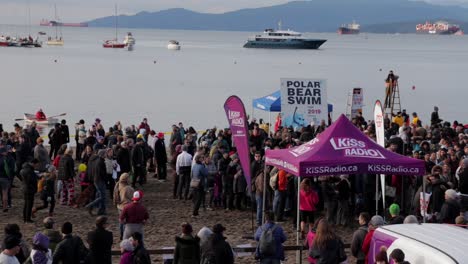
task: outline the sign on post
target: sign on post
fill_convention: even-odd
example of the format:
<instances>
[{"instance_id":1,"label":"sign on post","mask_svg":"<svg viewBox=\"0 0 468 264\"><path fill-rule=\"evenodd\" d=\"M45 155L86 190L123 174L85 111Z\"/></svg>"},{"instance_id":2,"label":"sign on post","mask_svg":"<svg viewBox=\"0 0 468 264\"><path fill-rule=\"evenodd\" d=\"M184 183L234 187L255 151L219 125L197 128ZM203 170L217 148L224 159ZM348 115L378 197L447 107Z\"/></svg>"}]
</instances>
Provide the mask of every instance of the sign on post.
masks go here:
<instances>
[{"instance_id":1,"label":"sign on post","mask_svg":"<svg viewBox=\"0 0 468 264\"><path fill-rule=\"evenodd\" d=\"M298 127L304 127L313 123L318 126L322 120L327 121L328 119L328 109L326 80L320 79L303 79L281 78L281 108L283 119L283 126L287 127L291 126L295 129Z\"/></svg>"}]
</instances>

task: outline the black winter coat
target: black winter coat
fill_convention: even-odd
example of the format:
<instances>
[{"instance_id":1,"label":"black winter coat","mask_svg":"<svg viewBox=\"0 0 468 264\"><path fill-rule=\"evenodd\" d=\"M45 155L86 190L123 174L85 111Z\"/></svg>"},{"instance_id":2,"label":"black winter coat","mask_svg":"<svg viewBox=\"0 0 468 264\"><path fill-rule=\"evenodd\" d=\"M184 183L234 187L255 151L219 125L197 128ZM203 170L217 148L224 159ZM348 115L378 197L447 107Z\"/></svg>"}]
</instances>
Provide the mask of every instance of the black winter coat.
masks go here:
<instances>
[{"instance_id":1,"label":"black winter coat","mask_svg":"<svg viewBox=\"0 0 468 264\"><path fill-rule=\"evenodd\" d=\"M23 192L25 194L33 195L37 192L38 178L38 177L34 170L34 168L31 164L27 163L26 163L22 165L24 166L20 172L21 178L22 176Z\"/></svg>"},{"instance_id":2,"label":"black winter coat","mask_svg":"<svg viewBox=\"0 0 468 264\"><path fill-rule=\"evenodd\" d=\"M58 244L53 255L53 264L80 264L80 259L84 259L84 255L87 255L87 250L81 238L77 236L73 236L70 234L65 236L63 240Z\"/></svg>"},{"instance_id":3,"label":"black winter coat","mask_svg":"<svg viewBox=\"0 0 468 264\"><path fill-rule=\"evenodd\" d=\"M439 219L438 219L440 223L455 224L455 218L460 215L460 206L457 200L446 200L444 204L443 204L440 212Z\"/></svg>"},{"instance_id":4,"label":"black winter coat","mask_svg":"<svg viewBox=\"0 0 468 264\"><path fill-rule=\"evenodd\" d=\"M30 144L26 141L21 144L19 144L16 148L16 166L18 169L22 168L23 164L31 159L32 159L32 154L31 156L32 150Z\"/></svg>"},{"instance_id":5,"label":"black winter coat","mask_svg":"<svg viewBox=\"0 0 468 264\"><path fill-rule=\"evenodd\" d=\"M106 170L104 159L103 159L96 155L91 155L89 162L88 160L87 173L89 180L97 184L100 183L105 183L107 175Z\"/></svg>"},{"instance_id":6,"label":"black winter coat","mask_svg":"<svg viewBox=\"0 0 468 264\"><path fill-rule=\"evenodd\" d=\"M90 261L91 264L112 264L111 250L113 242L113 236L112 232L110 232L102 228L95 228L97 229L88 233L88 238L87 240L89 245Z\"/></svg>"},{"instance_id":7,"label":"black winter coat","mask_svg":"<svg viewBox=\"0 0 468 264\"><path fill-rule=\"evenodd\" d=\"M464 194L468 194L468 168L465 168L461 174L458 176L460 176L459 183L459 189L460 193Z\"/></svg>"},{"instance_id":8,"label":"black winter coat","mask_svg":"<svg viewBox=\"0 0 468 264\"><path fill-rule=\"evenodd\" d=\"M116 158L117 162L120 166L121 172L123 173L127 173L131 171L131 165L130 152L127 148L119 147L116 151Z\"/></svg>"},{"instance_id":9,"label":"black winter coat","mask_svg":"<svg viewBox=\"0 0 468 264\"><path fill-rule=\"evenodd\" d=\"M133 263L136 264L151 264L151 260L147 251L143 246L139 245L133 252Z\"/></svg>"},{"instance_id":10,"label":"black winter coat","mask_svg":"<svg viewBox=\"0 0 468 264\"><path fill-rule=\"evenodd\" d=\"M184 235L180 237L176 237L176 244L174 256L174 264L200 264L200 239L191 235Z\"/></svg>"},{"instance_id":11,"label":"black winter coat","mask_svg":"<svg viewBox=\"0 0 468 264\"><path fill-rule=\"evenodd\" d=\"M234 258L233 254L232 249L228 242L224 240L227 239L220 234L214 234L212 244L213 242L213 249L214 251L216 264L233 264L234 262Z\"/></svg>"},{"instance_id":12,"label":"black winter coat","mask_svg":"<svg viewBox=\"0 0 468 264\"><path fill-rule=\"evenodd\" d=\"M136 144L133 149L132 152L132 164L134 168L144 168L146 163L145 154L144 145L140 144Z\"/></svg>"},{"instance_id":13,"label":"black winter coat","mask_svg":"<svg viewBox=\"0 0 468 264\"><path fill-rule=\"evenodd\" d=\"M448 189L445 183L438 179L439 180L435 180L431 185L431 188L432 194L430 198L430 205L431 211L432 213L436 212L440 212L442 205L444 202L445 191Z\"/></svg>"},{"instance_id":14,"label":"black winter coat","mask_svg":"<svg viewBox=\"0 0 468 264\"><path fill-rule=\"evenodd\" d=\"M69 135L69 127L66 125L61 125L59 131L59 143L60 145L65 144L70 142Z\"/></svg>"},{"instance_id":15,"label":"black winter coat","mask_svg":"<svg viewBox=\"0 0 468 264\"><path fill-rule=\"evenodd\" d=\"M326 247L323 249L319 249L315 244L313 245L309 255L317 260L315 264L338 264L343 261L339 259L340 253L339 253L341 249L340 246L341 241L337 239L332 240L328 241Z\"/></svg>"},{"instance_id":16,"label":"black winter coat","mask_svg":"<svg viewBox=\"0 0 468 264\"><path fill-rule=\"evenodd\" d=\"M154 149L155 151L155 158L158 164L162 164L167 163L167 158L166 147L164 139L158 139L155 143Z\"/></svg>"},{"instance_id":17,"label":"black winter coat","mask_svg":"<svg viewBox=\"0 0 468 264\"><path fill-rule=\"evenodd\" d=\"M0 156L0 178L10 179L14 177L15 169L15 163L13 159L9 156ZM7 166L4 165L9 165Z\"/></svg>"}]
</instances>

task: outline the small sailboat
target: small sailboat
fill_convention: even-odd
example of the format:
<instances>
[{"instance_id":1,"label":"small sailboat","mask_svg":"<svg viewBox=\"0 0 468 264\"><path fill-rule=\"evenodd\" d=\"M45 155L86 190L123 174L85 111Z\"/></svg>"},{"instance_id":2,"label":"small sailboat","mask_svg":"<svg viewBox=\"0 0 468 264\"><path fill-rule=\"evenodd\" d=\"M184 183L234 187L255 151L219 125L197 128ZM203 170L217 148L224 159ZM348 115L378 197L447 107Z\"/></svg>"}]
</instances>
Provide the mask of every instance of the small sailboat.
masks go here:
<instances>
[{"instance_id":1,"label":"small sailboat","mask_svg":"<svg viewBox=\"0 0 468 264\"><path fill-rule=\"evenodd\" d=\"M178 41L174 40L170 40L168 46L166 47L170 50L180 50L181 48L180 43Z\"/></svg>"},{"instance_id":2,"label":"small sailboat","mask_svg":"<svg viewBox=\"0 0 468 264\"><path fill-rule=\"evenodd\" d=\"M62 35L61 27L61 23L59 21L59 17L58 19L56 5L54 5L55 14L55 18L57 22L58 21L55 25L54 23L55 31L55 38L53 38L49 36L47 43L47 45L54 46L62 46L64 45L64 41ZM59 26L60 28L60 37L58 36Z\"/></svg>"},{"instance_id":3,"label":"small sailboat","mask_svg":"<svg viewBox=\"0 0 468 264\"><path fill-rule=\"evenodd\" d=\"M29 33L29 37L19 38L17 42L15 40L14 44L12 40L12 46L22 47L31 48L38 48L42 47L42 43L37 36L34 40L31 34L31 11L30 4L28 1L27 5L28 9L28 20L27 29Z\"/></svg>"},{"instance_id":4,"label":"small sailboat","mask_svg":"<svg viewBox=\"0 0 468 264\"><path fill-rule=\"evenodd\" d=\"M117 9L117 5L115 5L115 38L111 40L108 40L104 41L103 46L105 48L125 48L127 45L125 43L121 42L119 42L117 37L118 33L118 22Z\"/></svg>"}]
</instances>

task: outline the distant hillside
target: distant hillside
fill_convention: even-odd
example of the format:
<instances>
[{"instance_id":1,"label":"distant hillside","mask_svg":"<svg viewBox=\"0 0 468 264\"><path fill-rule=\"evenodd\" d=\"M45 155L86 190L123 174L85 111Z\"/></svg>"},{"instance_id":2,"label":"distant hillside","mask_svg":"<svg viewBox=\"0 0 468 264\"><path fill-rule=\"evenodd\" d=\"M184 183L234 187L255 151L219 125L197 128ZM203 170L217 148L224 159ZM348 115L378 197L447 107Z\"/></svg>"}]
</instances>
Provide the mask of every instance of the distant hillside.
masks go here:
<instances>
[{"instance_id":1,"label":"distant hillside","mask_svg":"<svg viewBox=\"0 0 468 264\"><path fill-rule=\"evenodd\" d=\"M275 27L278 21L282 20L284 28L290 28L298 31L315 32L327 32L336 31L337 27L344 23L348 23L355 20L362 25L369 25L386 24L412 21L423 22L427 20L435 20L441 18L452 20L466 21L468 17L468 9L456 6L443 6L433 5L423 2L400 0L313 0L290 2L286 4L268 7L241 10L219 14L212 14L200 13L178 8L155 12L143 12L130 16L118 16L119 27L137 28L181 29L202 30L215 30L258 31L267 28ZM111 16L101 18L88 22L90 26L99 27L114 27L115 17ZM378 26L373 28L377 30Z\"/></svg>"}]
</instances>

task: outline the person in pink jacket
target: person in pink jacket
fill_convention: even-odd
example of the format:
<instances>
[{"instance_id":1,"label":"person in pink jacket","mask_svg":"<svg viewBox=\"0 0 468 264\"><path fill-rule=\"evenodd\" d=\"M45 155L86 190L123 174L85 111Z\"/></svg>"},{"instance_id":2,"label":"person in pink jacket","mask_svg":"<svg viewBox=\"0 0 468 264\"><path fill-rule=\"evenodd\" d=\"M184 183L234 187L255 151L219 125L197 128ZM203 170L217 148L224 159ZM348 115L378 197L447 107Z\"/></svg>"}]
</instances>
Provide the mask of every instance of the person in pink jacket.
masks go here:
<instances>
[{"instance_id":1,"label":"person in pink jacket","mask_svg":"<svg viewBox=\"0 0 468 264\"><path fill-rule=\"evenodd\" d=\"M310 254L310 250L311 250L313 246L313 242L316 234L316 232L318 225L323 218L324 217L319 217L315 222L312 228L310 228L306 238L304 241L304 246L309 249L308 252L308 262L311 264L315 264L317 260L316 259L311 257Z\"/></svg>"},{"instance_id":2,"label":"person in pink jacket","mask_svg":"<svg viewBox=\"0 0 468 264\"><path fill-rule=\"evenodd\" d=\"M133 257L132 255L134 248L131 241L129 239L125 239L120 243L121 255L120 264L133 264Z\"/></svg>"},{"instance_id":3,"label":"person in pink jacket","mask_svg":"<svg viewBox=\"0 0 468 264\"><path fill-rule=\"evenodd\" d=\"M309 229L311 229L314 222L314 213L316 210L316 206L319 201L318 195L316 191L312 189L310 179L305 179L301 182L300 189L300 217L301 221L300 228L304 238L305 234L306 234L305 225L307 222L309 225Z\"/></svg>"}]
</instances>

